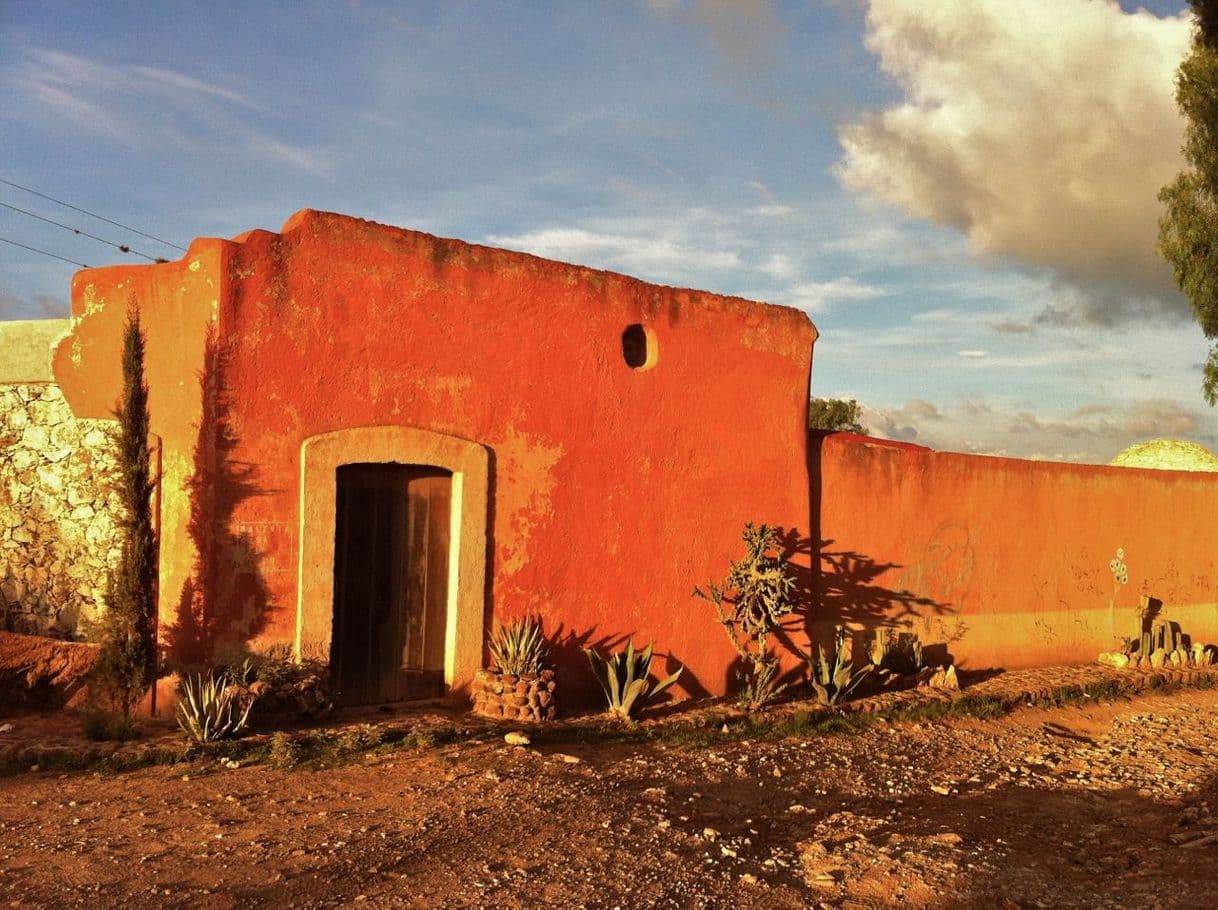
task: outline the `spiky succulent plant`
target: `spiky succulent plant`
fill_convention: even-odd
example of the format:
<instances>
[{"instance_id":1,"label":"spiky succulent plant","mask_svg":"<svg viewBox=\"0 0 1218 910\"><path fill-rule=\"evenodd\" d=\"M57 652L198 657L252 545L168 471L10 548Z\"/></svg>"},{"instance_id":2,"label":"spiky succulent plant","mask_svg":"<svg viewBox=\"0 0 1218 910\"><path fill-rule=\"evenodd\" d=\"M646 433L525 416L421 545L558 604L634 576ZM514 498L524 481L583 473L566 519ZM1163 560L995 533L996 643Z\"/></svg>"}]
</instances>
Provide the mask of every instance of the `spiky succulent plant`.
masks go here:
<instances>
[{"instance_id":1,"label":"spiky succulent plant","mask_svg":"<svg viewBox=\"0 0 1218 910\"><path fill-rule=\"evenodd\" d=\"M500 626L491 639L489 646L492 663L500 673L516 675L540 673L546 650L540 619L533 617L524 617L506 626Z\"/></svg>"},{"instance_id":2,"label":"spiky succulent plant","mask_svg":"<svg viewBox=\"0 0 1218 910\"><path fill-rule=\"evenodd\" d=\"M246 727L253 704L253 699L241 697L239 689L228 675L216 674L187 675L181 680L176 710L178 724L190 738L199 743L208 743L238 735Z\"/></svg>"},{"instance_id":3,"label":"spiky succulent plant","mask_svg":"<svg viewBox=\"0 0 1218 910\"><path fill-rule=\"evenodd\" d=\"M812 685L820 703L826 705L835 705L849 694L869 675L873 668L871 663L856 671L853 668L853 661L847 654L845 644L846 633L843 627L839 626L835 628L833 649L830 656L826 655L823 645L817 645L817 660L811 661Z\"/></svg>"},{"instance_id":4,"label":"spiky succulent plant","mask_svg":"<svg viewBox=\"0 0 1218 910\"><path fill-rule=\"evenodd\" d=\"M632 642L628 642L626 650L603 657L595 649L584 649L592 666L593 671L606 696L609 713L622 720L631 721L635 712L649 699L654 697L674 683L682 673L684 667L679 667L675 673L653 685L650 676L653 645L649 644L642 652L636 652Z\"/></svg>"}]
</instances>

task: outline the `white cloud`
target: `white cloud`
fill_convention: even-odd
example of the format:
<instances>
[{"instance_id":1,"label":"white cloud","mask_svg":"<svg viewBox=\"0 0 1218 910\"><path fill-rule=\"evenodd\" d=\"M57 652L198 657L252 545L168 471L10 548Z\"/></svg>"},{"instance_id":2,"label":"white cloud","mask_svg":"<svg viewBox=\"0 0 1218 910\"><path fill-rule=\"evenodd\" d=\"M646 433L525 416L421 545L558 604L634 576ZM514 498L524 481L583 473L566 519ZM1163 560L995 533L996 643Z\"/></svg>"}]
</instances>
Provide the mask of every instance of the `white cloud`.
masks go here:
<instances>
[{"instance_id":1,"label":"white cloud","mask_svg":"<svg viewBox=\"0 0 1218 910\"><path fill-rule=\"evenodd\" d=\"M972 251L981 258L1010 257L1040 268L1083 292L1068 303L1078 322L1111 321L1149 306L1187 312L1167 269L1154 252L1159 207L1155 194L1178 170L1182 123L1173 101L1174 72L1187 48L1191 28L1185 14L1163 20L1147 12L1123 13L1116 3L1085 0L1022 0L1015 15L1009 0L937 0L933 3L870 0L867 44L904 93L903 101L839 131L845 154L837 172L848 188L899 207L907 213L966 233Z\"/></svg>"},{"instance_id":2,"label":"white cloud","mask_svg":"<svg viewBox=\"0 0 1218 910\"><path fill-rule=\"evenodd\" d=\"M761 218L792 218L795 214L795 210L790 206L783 204L768 204L755 207L747 211L748 215Z\"/></svg>"},{"instance_id":3,"label":"white cloud","mask_svg":"<svg viewBox=\"0 0 1218 910\"><path fill-rule=\"evenodd\" d=\"M740 267L740 258L736 251L698 247L690 243L677 232L661 235L608 233L569 227L554 227L541 229L515 235L489 235L487 241L494 245L531 253L539 256L635 273L685 275L692 270L707 269L722 270Z\"/></svg>"},{"instance_id":4,"label":"white cloud","mask_svg":"<svg viewBox=\"0 0 1218 910\"><path fill-rule=\"evenodd\" d=\"M868 301L885 296L889 293L885 288L861 282L851 276L845 276L822 282L810 281L798 284L785 291L771 296L772 301L799 308L811 313L822 312L835 303Z\"/></svg>"},{"instance_id":5,"label":"white cloud","mask_svg":"<svg viewBox=\"0 0 1218 910\"><path fill-rule=\"evenodd\" d=\"M957 352L959 357L971 359L979 359L988 357L990 352L985 350L975 349L965 349Z\"/></svg>"},{"instance_id":6,"label":"white cloud","mask_svg":"<svg viewBox=\"0 0 1218 910\"><path fill-rule=\"evenodd\" d=\"M759 267L762 272L780 281L792 279L798 272L798 266L790 257L783 254L773 254Z\"/></svg>"},{"instance_id":7,"label":"white cloud","mask_svg":"<svg viewBox=\"0 0 1218 910\"><path fill-rule=\"evenodd\" d=\"M1036 459L1106 463L1128 445L1154 438L1184 438L1212 448L1216 443L1201 412L1170 399L1141 399L1124 406L1091 401L1063 415L1039 415L1020 405L1004 405L973 397L950 407L940 407L916 398L899 407L864 407L863 423L874 436L904 441L913 441L933 449Z\"/></svg>"},{"instance_id":8,"label":"white cloud","mask_svg":"<svg viewBox=\"0 0 1218 910\"><path fill-rule=\"evenodd\" d=\"M234 89L202 80L175 70L140 65L103 63L57 50L33 49L16 66L16 83L40 116L53 115L132 147L154 148L169 145L200 155L236 151L322 177L329 174L328 163L316 152L271 134L253 121L265 118L271 112Z\"/></svg>"}]
</instances>

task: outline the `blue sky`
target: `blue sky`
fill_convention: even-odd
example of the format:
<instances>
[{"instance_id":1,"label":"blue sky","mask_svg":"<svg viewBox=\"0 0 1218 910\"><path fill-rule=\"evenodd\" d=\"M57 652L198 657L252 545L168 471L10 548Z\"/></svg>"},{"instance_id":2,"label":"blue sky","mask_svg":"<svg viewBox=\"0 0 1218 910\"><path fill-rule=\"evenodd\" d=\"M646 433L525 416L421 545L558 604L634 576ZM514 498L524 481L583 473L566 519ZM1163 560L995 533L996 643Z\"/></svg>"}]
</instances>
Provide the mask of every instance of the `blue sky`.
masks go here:
<instances>
[{"instance_id":1,"label":"blue sky","mask_svg":"<svg viewBox=\"0 0 1218 910\"><path fill-rule=\"evenodd\" d=\"M819 328L812 393L860 399L875 432L944 449L1103 462L1132 442L1156 436L1188 438L1218 448L1218 420L1198 395L1205 341L1153 251L1158 189L1178 168L1179 125L1170 81L1189 37L1183 2L1117 5L1099 0L1025 0L1014 22L1008 0L826 0L801 4L664 0L646 2L90 4L0 1L0 175L184 246L195 236L231 236L253 227L276 229L295 209L314 207L623 272L660 283L692 286L806 308ZM0 318L66 315L71 266L0 243ZM140 260L0 208L0 235L93 265ZM155 256L176 252L0 184L0 201L67 222Z\"/></svg>"}]
</instances>

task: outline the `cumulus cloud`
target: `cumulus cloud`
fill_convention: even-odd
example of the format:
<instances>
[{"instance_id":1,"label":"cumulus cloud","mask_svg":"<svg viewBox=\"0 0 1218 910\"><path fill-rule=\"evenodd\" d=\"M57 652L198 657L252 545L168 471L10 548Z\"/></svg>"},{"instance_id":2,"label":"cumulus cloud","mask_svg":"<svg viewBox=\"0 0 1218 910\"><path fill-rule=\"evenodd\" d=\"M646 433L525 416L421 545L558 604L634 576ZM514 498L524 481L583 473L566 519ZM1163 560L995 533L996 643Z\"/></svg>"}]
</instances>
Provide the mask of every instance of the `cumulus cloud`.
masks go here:
<instances>
[{"instance_id":1,"label":"cumulus cloud","mask_svg":"<svg viewBox=\"0 0 1218 910\"><path fill-rule=\"evenodd\" d=\"M866 44L904 94L900 103L842 127L838 135L845 152L837 173L846 186L868 197L898 206L908 214L963 231L978 258L1016 260L1048 271L1068 292L1046 322L1106 323L1154 310L1186 315L1187 306L1154 250L1159 208L1155 194L1179 170L1182 123L1173 100L1174 72L1188 48L1191 24L1185 14L1163 19L1143 10L1125 14L1116 3L1087 0L1022 0L1015 15L1009 0L937 0L933 3L870 0Z\"/></svg>"},{"instance_id":2,"label":"cumulus cloud","mask_svg":"<svg viewBox=\"0 0 1218 910\"><path fill-rule=\"evenodd\" d=\"M882 438L908 442L919 441L919 429L915 424L925 426L943 420L943 415L933 403L919 399L913 399L901 408L877 408L863 407L863 424L870 434Z\"/></svg>"},{"instance_id":3,"label":"cumulus cloud","mask_svg":"<svg viewBox=\"0 0 1218 910\"><path fill-rule=\"evenodd\" d=\"M914 442L937 450L1049 460L1106 463L1127 446L1153 438L1183 438L1213 448L1216 443L1201 413L1172 399L1143 399L1124 405L1095 402L1083 404L1063 416L1038 414L1021 407L1007 408L984 399L973 398L947 408L916 398L899 407L864 407L863 422L872 434L882 438Z\"/></svg>"}]
</instances>

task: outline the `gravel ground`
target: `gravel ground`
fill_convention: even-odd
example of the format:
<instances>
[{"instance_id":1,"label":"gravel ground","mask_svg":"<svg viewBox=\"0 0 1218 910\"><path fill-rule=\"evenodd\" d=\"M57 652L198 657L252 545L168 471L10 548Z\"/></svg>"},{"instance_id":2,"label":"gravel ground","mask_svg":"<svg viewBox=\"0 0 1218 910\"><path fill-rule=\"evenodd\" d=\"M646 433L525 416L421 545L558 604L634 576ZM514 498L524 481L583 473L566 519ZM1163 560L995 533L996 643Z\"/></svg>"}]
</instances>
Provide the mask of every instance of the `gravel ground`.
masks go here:
<instances>
[{"instance_id":1,"label":"gravel ground","mask_svg":"<svg viewBox=\"0 0 1218 910\"><path fill-rule=\"evenodd\" d=\"M1211 905L1218 881L1218 690L1198 690L1060 709L1025 708L1001 719L889 724L810 740L726 741L719 747L624 743L535 748L483 742L372 756L331 770L282 772L259 766L152 768L124 774L26 774L0 779L0 898L15 907L301 907L348 906L487 907L1194 907Z\"/></svg>"}]
</instances>

